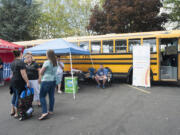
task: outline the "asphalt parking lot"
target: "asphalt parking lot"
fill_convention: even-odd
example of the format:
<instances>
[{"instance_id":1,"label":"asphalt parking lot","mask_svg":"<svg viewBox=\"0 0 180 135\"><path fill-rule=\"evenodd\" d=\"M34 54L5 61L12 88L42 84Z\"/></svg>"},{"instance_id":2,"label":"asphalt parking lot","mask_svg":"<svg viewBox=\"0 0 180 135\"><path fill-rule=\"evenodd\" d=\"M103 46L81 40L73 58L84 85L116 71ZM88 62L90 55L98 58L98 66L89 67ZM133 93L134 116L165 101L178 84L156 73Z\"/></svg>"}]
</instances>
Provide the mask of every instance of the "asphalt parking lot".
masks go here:
<instances>
[{"instance_id":1,"label":"asphalt parking lot","mask_svg":"<svg viewBox=\"0 0 180 135\"><path fill-rule=\"evenodd\" d=\"M103 89L98 89L95 84L81 84L80 89L76 96L76 100L73 100L73 94L56 94L55 112L49 119L42 121L37 120L40 115L41 109L35 106L34 116L30 119L23 121L19 121L9 116L10 108L10 98L8 87L7 85L0 88L0 135L180 135L180 88L176 85L169 83L158 83L154 84L151 88L138 88L130 86L128 84L118 81L109 88Z\"/></svg>"}]
</instances>

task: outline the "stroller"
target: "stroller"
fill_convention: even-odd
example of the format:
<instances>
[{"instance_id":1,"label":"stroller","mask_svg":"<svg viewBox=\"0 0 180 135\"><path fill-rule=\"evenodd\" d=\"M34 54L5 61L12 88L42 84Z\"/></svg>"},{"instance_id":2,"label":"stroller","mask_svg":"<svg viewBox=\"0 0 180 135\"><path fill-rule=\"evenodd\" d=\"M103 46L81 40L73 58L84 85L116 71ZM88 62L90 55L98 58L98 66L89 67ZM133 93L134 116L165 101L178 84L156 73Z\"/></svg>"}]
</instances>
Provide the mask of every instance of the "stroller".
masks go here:
<instances>
[{"instance_id":1,"label":"stroller","mask_svg":"<svg viewBox=\"0 0 180 135\"><path fill-rule=\"evenodd\" d=\"M34 89L32 88L27 88L26 86L26 90L22 91L20 95L20 97L18 103L18 112L20 117L19 120L21 121L26 119L32 117L33 109L32 105L34 94Z\"/></svg>"}]
</instances>

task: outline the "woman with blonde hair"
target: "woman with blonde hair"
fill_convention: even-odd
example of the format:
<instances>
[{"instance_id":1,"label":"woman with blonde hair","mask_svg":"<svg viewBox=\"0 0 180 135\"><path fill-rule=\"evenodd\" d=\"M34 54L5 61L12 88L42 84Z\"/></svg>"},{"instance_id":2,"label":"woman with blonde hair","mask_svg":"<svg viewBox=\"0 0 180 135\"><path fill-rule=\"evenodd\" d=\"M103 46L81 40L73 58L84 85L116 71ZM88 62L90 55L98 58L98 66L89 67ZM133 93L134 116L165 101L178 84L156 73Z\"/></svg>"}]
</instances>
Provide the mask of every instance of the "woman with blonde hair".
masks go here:
<instances>
[{"instance_id":1,"label":"woman with blonde hair","mask_svg":"<svg viewBox=\"0 0 180 135\"><path fill-rule=\"evenodd\" d=\"M39 118L39 120L41 120L45 119L48 115L48 114L52 114L54 109L54 100L55 102L54 93L56 85L56 77L57 67L57 63L55 54L53 50L48 50L46 54L46 55L48 59L49 60L45 61L40 71L41 84L40 91L40 100L42 108L42 114ZM49 97L49 113L47 110L46 97L48 93Z\"/></svg>"},{"instance_id":2,"label":"woman with blonde hair","mask_svg":"<svg viewBox=\"0 0 180 135\"><path fill-rule=\"evenodd\" d=\"M37 105L40 106L40 101L39 97L40 89L38 81L39 80L40 68L38 64L34 61L33 60L32 54L29 52L25 54L24 58L25 58L24 62L26 63L26 71L28 76L30 87L31 88L35 89L34 90L34 102L37 102Z\"/></svg>"}]
</instances>

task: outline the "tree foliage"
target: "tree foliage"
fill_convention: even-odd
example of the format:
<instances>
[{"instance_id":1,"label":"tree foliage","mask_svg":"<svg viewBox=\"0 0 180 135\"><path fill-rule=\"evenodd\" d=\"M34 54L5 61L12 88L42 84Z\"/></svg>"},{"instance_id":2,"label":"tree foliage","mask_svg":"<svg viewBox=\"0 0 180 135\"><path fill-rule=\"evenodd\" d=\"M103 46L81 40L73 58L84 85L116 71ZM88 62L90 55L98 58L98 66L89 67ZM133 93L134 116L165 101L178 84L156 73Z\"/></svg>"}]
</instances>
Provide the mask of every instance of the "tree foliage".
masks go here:
<instances>
[{"instance_id":1,"label":"tree foliage","mask_svg":"<svg viewBox=\"0 0 180 135\"><path fill-rule=\"evenodd\" d=\"M81 35L86 35L87 33L86 27L88 24L90 14L91 4L91 0L81 1L83 0L45 0L43 1L42 10L43 12L41 17L39 20L40 27L41 29L40 34L40 38L56 38L68 36Z\"/></svg>"},{"instance_id":2,"label":"tree foliage","mask_svg":"<svg viewBox=\"0 0 180 135\"><path fill-rule=\"evenodd\" d=\"M180 28L180 1L178 0L165 0L164 5L165 5L165 9L169 12L169 17L172 23L173 22L176 24L178 24L174 26L175 30L176 28Z\"/></svg>"},{"instance_id":3,"label":"tree foliage","mask_svg":"<svg viewBox=\"0 0 180 135\"><path fill-rule=\"evenodd\" d=\"M66 14L64 12L65 7L61 4L61 0L44 0L42 4L42 14L38 21L38 22L40 29L40 38L56 38L60 36L66 28L68 24L65 22L67 22L66 18Z\"/></svg>"},{"instance_id":4,"label":"tree foliage","mask_svg":"<svg viewBox=\"0 0 180 135\"><path fill-rule=\"evenodd\" d=\"M167 20L167 15L163 13L164 14L159 14L160 12L160 8L163 6L160 0L105 0L102 10L97 4L92 11L92 15L91 15L89 24L87 28L89 30L98 33L96 34L117 33L137 32L146 31L162 30L164 29L163 24L168 21Z\"/></svg>"},{"instance_id":5,"label":"tree foliage","mask_svg":"<svg viewBox=\"0 0 180 135\"><path fill-rule=\"evenodd\" d=\"M34 0L33 2L30 0L0 0L0 38L1 38L5 40L11 41L28 40L34 39L39 35L38 32L39 31L37 27L37 19L40 15L39 4Z\"/></svg>"},{"instance_id":6,"label":"tree foliage","mask_svg":"<svg viewBox=\"0 0 180 135\"><path fill-rule=\"evenodd\" d=\"M66 12L68 13L68 21L73 32L73 35L87 35L88 33L87 29L86 31L86 26L88 25L90 14L91 14L92 2L91 0L66 0L65 2L66 10L67 8Z\"/></svg>"}]
</instances>

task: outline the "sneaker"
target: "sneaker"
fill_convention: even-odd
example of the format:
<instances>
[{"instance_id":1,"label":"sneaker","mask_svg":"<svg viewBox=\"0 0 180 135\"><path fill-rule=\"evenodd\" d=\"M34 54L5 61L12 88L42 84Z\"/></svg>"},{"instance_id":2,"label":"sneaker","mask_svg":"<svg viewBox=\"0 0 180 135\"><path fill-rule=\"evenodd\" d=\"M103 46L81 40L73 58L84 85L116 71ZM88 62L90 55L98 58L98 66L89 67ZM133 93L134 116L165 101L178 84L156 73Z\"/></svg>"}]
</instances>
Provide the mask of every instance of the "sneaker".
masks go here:
<instances>
[{"instance_id":1,"label":"sneaker","mask_svg":"<svg viewBox=\"0 0 180 135\"><path fill-rule=\"evenodd\" d=\"M57 91L59 92L57 93L62 94L62 91L60 90Z\"/></svg>"},{"instance_id":2,"label":"sneaker","mask_svg":"<svg viewBox=\"0 0 180 135\"><path fill-rule=\"evenodd\" d=\"M97 88L100 88L100 85L98 83Z\"/></svg>"},{"instance_id":3,"label":"sneaker","mask_svg":"<svg viewBox=\"0 0 180 135\"><path fill-rule=\"evenodd\" d=\"M102 88L105 89L105 86L103 84Z\"/></svg>"}]
</instances>

